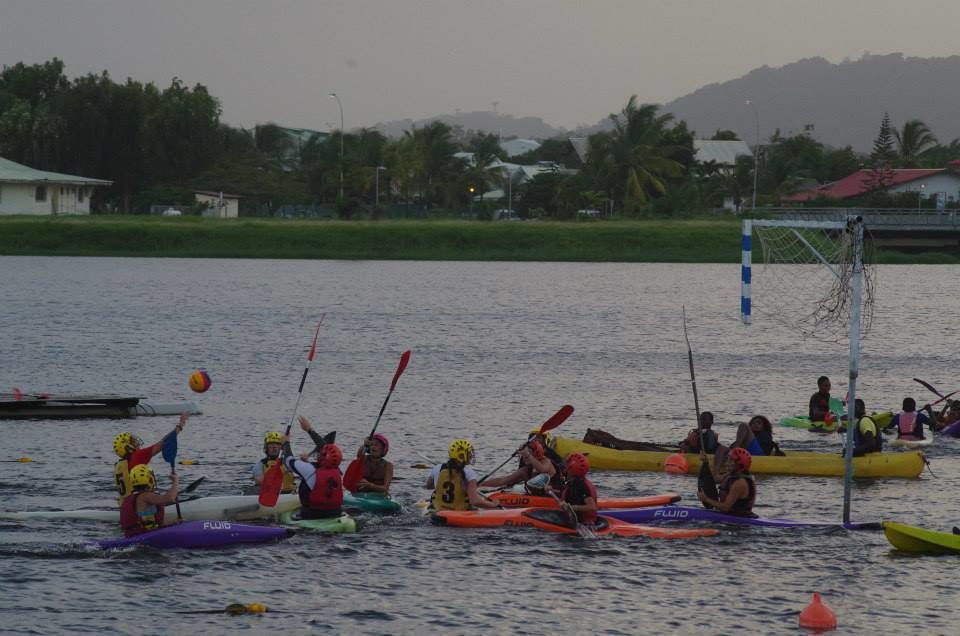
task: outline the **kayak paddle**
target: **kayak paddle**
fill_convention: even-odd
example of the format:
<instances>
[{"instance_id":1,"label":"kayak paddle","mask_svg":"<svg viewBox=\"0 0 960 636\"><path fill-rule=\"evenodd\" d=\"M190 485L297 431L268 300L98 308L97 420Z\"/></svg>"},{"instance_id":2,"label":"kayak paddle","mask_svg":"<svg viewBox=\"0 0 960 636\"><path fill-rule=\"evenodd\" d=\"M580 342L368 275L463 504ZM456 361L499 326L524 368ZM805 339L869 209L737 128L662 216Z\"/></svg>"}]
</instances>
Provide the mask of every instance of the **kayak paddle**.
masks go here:
<instances>
[{"instance_id":1,"label":"kayak paddle","mask_svg":"<svg viewBox=\"0 0 960 636\"><path fill-rule=\"evenodd\" d=\"M566 513L577 533L582 538L596 538L595 534L587 527L580 523L578 516L576 512L564 506L564 502L551 490L547 491L565 513Z\"/></svg>"},{"instance_id":2,"label":"kayak paddle","mask_svg":"<svg viewBox=\"0 0 960 636\"><path fill-rule=\"evenodd\" d=\"M168 434L163 443L161 452L163 459L169 463L171 467L172 474L176 475L175 463L178 447L177 437L179 437L175 428L172 433ZM182 520L179 497L175 502L178 520Z\"/></svg>"},{"instance_id":3,"label":"kayak paddle","mask_svg":"<svg viewBox=\"0 0 960 636\"><path fill-rule=\"evenodd\" d=\"M548 432L556 428L570 417L574 411L574 407L568 404L563 406L538 428L537 434L540 434ZM508 459L492 471L476 482L481 484L502 468L514 458L528 444L525 443L515 450Z\"/></svg>"},{"instance_id":4,"label":"kayak paddle","mask_svg":"<svg viewBox=\"0 0 960 636\"><path fill-rule=\"evenodd\" d=\"M364 477L363 456L363 447L356 458L352 461L345 472L342 482L344 487L351 492L355 492L359 482ZM394 390L401 375L404 371L409 362L411 351L407 350L402 354L388 393L384 401L374 425L370 433L366 439L371 439L375 433L382 417L388 402Z\"/></svg>"},{"instance_id":5,"label":"kayak paddle","mask_svg":"<svg viewBox=\"0 0 960 636\"><path fill-rule=\"evenodd\" d=\"M258 500L260 505L267 507L275 506L282 490L283 478L282 466L283 462L282 452L276 463L264 473ZM315 355L317 339L325 314L320 317L312 344L308 354L308 359L298 389L298 395L293 412L284 435L289 436L302 396L303 389L310 367Z\"/></svg>"}]
</instances>

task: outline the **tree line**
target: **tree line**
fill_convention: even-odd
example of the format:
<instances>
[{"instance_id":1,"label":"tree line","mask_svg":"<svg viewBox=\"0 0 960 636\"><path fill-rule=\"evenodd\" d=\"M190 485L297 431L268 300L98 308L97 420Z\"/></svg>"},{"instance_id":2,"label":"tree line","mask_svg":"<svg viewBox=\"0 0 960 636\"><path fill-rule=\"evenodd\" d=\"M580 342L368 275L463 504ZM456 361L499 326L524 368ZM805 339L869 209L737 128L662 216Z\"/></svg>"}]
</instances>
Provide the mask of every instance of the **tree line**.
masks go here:
<instances>
[{"instance_id":1,"label":"tree line","mask_svg":"<svg viewBox=\"0 0 960 636\"><path fill-rule=\"evenodd\" d=\"M165 88L132 80L117 84L106 72L67 79L62 61L55 59L42 64L5 66L0 74L0 156L40 169L112 180L114 185L95 192L95 210L142 214L152 205L183 205L193 201L192 190L211 190L240 195L242 214L270 214L287 205L328 207L344 218L382 215L385 207L405 207L429 214L458 214L471 209L483 219L507 203L478 198L483 193L499 189L514 195L510 207L524 217L573 218L580 209L596 209L619 216L680 215L718 208L726 198L741 203L753 194L754 176L760 205L809 185L836 180L867 166L881 179L895 167L941 167L960 156L960 139L942 145L921 121L911 119L898 129L886 117L871 156L860 156L849 147L836 150L816 140L812 126L789 137L776 132L750 156L741 156L732 168L694 160L694 134L682 120L631 97L619 112L610 115L607 129L590 135L582 159L567 138L548 139L536 150L511 159L510 163L555 166L528 181L497 166L506 156L495 135L453 127L438 121L412 128L394 140L370 128L297 138L274 123L247 130L222 123L220 101L199 84L189 88L176 78ZM734 132L720 130L712 139L736 139Z\"/></svg>"}]
</instances>

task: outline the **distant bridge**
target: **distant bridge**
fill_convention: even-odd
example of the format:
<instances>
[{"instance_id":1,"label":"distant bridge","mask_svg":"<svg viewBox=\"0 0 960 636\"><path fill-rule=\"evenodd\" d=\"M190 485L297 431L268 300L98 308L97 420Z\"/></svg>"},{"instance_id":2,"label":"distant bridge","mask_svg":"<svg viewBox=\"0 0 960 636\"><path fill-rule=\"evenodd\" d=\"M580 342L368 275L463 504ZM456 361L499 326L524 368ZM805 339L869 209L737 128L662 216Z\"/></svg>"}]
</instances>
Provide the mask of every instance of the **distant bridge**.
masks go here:
<instances>
[{"instance_id":1,"label":"distant bridge","mask_svg":"<svg viewBox=\"0 0 960 636\"><path fill-rule=\"evenodd\" d=\"M757 208L768 217L823 221L840 221L852 216L862 216L867 231L873 236L876 246L916 251L960 249L960 209L894 209L846 208Z\"/></svg>"}]
</instances>

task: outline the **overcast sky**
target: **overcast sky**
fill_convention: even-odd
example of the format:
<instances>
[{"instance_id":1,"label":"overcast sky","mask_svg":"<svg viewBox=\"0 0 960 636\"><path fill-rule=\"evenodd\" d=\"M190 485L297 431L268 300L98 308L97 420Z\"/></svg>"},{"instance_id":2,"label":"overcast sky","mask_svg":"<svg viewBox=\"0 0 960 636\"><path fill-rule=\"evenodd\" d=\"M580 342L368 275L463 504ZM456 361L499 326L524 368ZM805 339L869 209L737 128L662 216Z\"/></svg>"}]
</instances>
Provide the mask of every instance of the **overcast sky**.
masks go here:
<instances>
[{"instance_id":1,"label":"overcast sky","mask_svg":"<svg viewBox=\"0 0 960 636\"><path fill-rule=\"evenodd\" d=\"M166 87L173 77L205 85L222 103L224 121L243 127L265 122L322 130L339 127L339 111L329 92L340 94L347 129L398 119L492 109L518 116L537 116L556 126L590 125L621 107L632 93L643 102L667 102L709 83L734 79L761 65L780 66L806 57L821 56L833 62L892 52L921 57L960 55L960 2L951 0L545 0L0 0L0 65L41 63L55 56L63 60L69 77L107 70L118 83L129 77Z\"/></svg>"}]
</instances>

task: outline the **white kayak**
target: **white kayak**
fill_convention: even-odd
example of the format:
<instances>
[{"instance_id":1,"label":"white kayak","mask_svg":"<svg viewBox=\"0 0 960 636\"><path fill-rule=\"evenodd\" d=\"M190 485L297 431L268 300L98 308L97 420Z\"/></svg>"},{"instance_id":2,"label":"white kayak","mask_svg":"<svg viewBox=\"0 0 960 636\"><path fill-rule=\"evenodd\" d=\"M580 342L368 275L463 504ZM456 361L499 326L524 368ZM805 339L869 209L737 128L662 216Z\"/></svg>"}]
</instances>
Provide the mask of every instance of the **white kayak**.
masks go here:
<instances>
[{"instance_id":1,"label":"white kayak","mask_svg":"<svg viewBox=\"0 0 960 636\"><path fill-rule=\"evenodd\" d=\"M899 448L918 449L928 447L933 443L932 437L926 437L928 438L916 439L897 438L885 442L886 445L891 448Z\"/></svg>"},{"instance_id":2,"label":"white kayak","mask_svg":"<svg viewBox=\"0 0 960 636\"><path fill-rule=\"evenodd\" d=\"M299 508L300 502L297 494L286 494L280 496L276 506L268 507L261 506L256 495L215 496L198 498L180 503L180 511L184 521L205 520L234 520L241 521L272 517ZM50 511L0 512L0 520L58 519L99 521L119 523L119 509L107 510L86 509L84 510ZM165 521L168 525L178 521L176 505L167 505L165 509Z\"/></svg>"}]
</instances>

